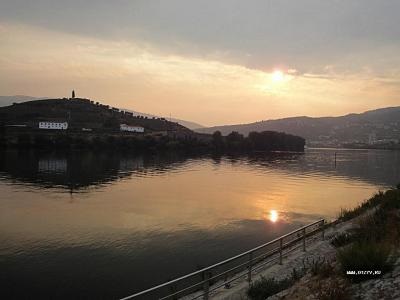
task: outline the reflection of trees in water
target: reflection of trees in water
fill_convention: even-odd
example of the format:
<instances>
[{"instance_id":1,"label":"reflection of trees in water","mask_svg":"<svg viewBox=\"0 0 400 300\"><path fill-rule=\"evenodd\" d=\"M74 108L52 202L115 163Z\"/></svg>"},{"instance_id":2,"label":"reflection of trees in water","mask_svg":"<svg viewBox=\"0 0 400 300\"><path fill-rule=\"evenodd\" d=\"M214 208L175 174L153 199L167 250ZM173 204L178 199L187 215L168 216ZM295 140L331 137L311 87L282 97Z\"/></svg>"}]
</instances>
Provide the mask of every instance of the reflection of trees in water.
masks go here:
<instances>
[{"instance_id":1,"label":"reflection of trees in water","mask_svg":"<svg viewBox=\"0 0 400 300\"><path fill-rule=\"evenodd\" d=\"M94 185L106 184L118 179L133 175L153 176L167 172L172 169L177 168L186 161L187 157L179 157L176 155L150 156L137 156L128 153L108 152L93 152L89 151L71 152L66 153L60 152L18 151L7 151L0 154L0 172L2 177L46 187L64 187L72 190Z\"/></svg>"},{"instance_id":2,"label":"reflection of trees in water","mask_svg":"<svg viewBox=\"0 0 400 300\"><path fill-rule=\"evenodd\" d=\"M394 185L400 181L400 151L372 151L309 150L305 153L257 153L247 156L193 156L174 153L166 153L162 155L138 156L132 153L122 152L96 152L90 151L68 152L10 151L0 153L0 173L3 178L8 178L45 187L61 187L73 190L90 186L107 184L121 178L132 176L147 177L154 176L178 170L183 172L191 163L202 164L201 160L205 159L217 166L225 163L247 167L260 172L269 172L275 169L289 174L343 177L366 181L378 185ZM333 160L337 151L337 163Z\"/></svg>"}]
</instances>

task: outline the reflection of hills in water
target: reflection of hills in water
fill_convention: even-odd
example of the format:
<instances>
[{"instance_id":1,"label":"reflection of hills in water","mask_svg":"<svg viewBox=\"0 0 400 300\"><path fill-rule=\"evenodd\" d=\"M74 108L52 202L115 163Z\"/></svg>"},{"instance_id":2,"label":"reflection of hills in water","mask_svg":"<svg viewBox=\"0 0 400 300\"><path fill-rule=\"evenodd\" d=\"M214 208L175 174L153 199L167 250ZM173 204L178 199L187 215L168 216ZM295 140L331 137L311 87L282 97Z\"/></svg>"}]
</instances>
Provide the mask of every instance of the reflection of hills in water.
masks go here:
<instances>
[{"instance_id":1,"label":"reflection of hills in water","mask_svg":"<svg viewBox=\"0 0 400 300\"><path fill-rule=\"evenodd\" d=\"M111 152L92 152L88 151L65 153L43 153L35 151L24 152L12 151L0 153L0 174L1 178L7 178L44 187L60 187L72 190L90 186L106 184L128 176L147 177L155 176L169 172L182 172L193 163L201 164L204 157L193 157L171 153L157 156L137 156L127 153ZM243 166L260 173L276 170L289 174L301 176L330 176L356 179L383 186L391 186L400 182L400 151L358 150L333 150L310 149L305 154L299 153L285 153L257 154L245 157L208 157L207 159L218 165L222 163ZM335 151L337 156L335 165Z\"/></svg>"}]
</instances>

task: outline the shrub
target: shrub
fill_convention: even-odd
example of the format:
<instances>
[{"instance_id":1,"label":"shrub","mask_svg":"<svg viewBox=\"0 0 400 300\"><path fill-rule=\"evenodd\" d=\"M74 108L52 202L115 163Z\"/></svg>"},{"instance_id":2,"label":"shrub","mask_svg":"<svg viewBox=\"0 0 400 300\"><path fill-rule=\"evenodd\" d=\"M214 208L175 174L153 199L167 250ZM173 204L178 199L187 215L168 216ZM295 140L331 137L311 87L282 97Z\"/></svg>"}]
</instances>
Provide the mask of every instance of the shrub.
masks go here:
<instances>
[{"instance_id":1,"label":"shrub","mask_svg":"<svg viewBox=\"0 0 400 300\"><path fill-rule=\"evenodd\" d=\"M308 270L304 267L298 270L295 268L292 269L292 274L291 272L290 279L294 282L298 280L304 276Z\"/></svg>"},{"instance_id":2,"label":"shrub","mask_svg":"<svg viewBox=\"0 0 400 300\"><path fill-rule=\"evenodd\" d=\"M382 209L378 209L378 210L371 214L364 216L358 220L358 225L355 229L356 236L359 241L378 241L382 239L385 235L385 213Z\"/></svg>"},{"instance_id":3,"label":"shrub","mask_svg":"<svg viewBox=\"0 0 400 300\"><path fill-rule=\"evenodd\" d=\"M286 278L281 280L277 280L273 278L267 278L263 277L259 280L258 280L251 285L247 292L248 297L253 300L264 300L268 297L288 288L293 284L293 280Z\"/></svg>"},{"instance_id":4,"label":"shrub","mask_svg":"<svg viewBox=\"0 0 400 300\"><path fill-rule=\"evenodd\" d=\"M310 265L310 270L312 275L321 277L322 278L326 278L332 275L334 271L334 266L329 262L324 259L326 258L316 258L318 259L313 259Z\"/></svg>"},{"instance_id":5,"label":"shrub","mask_svg":"<svg viewBox=\"0 0 400 300\"><path fill-rule=\"evenodd\" d=\"M336 248L344 246L348 244L354 240L354 235L348 232L341 232L343 233L336 234L331 241L331 244Z\"/></svg>"},{"instance_id":6,"label":"shrub","mask_svg":"<svg viewBox=\"0 0 400 300\"><path fill-rule=\"evenodd\" d=\"M351 299L351 296L348 283L344 280L336 276L322 282L318 282L314 289L315 290L314 294L316 299L321 300L346 300Z\"/></svg>"},{"instance_id":7,"label":"shrub","mask_svg":"<svg viewBox=\"0 0 400 300\"><path fill-rule=\"evenodd\" d=\"M373 241L391 240L394 243L400 240L400 217L398 213L398 208L396 207L400 202L400 198L398 202L397 199L398 195L390 195L389 195L379 208L378 208L372 213L362 217L358 221L358 225L355 229L355 235L358 240Z\"/></svg>"},{"instance_id":8,"label":"shrub","mask_svg":"<svg viewBox=\"0 0 400 300\"><path fill-rule=\"evenodd\" d=\"M342 208L339 213L338 219L342 221L346 221L354 218L362 214L364 211L363 207L360 205L352 209L350 209Z\"/></svg>"},{"instance_id":9,"label":"shrub","mask_svg":"<svg viewBox=\"0 0 400 300\"><path fill-rule=\"evenodd\" d=\"M400 191L395 189L391 190L386 191L385 195L384 200L382 203L382 208L387 209L399 209L400 207Z\"/></svg>"},{"instance_id":10,"label":"shrub","mask_svg":"<svg viewBox=\"0 0 400 300\"><path fill-rule=\"evenodd\" d=\"M343 271L353 282L359 282L368 279L377 277L378 276L373 274L353 275L348 275L346 271L381 271L381 275L392 269L393 262L389 258L392 249L387 245L369 241L367 242L363 241L361 242L357 242L346 247L344 249L338 250L337 257Z\"/></svg>"}]
</instances>

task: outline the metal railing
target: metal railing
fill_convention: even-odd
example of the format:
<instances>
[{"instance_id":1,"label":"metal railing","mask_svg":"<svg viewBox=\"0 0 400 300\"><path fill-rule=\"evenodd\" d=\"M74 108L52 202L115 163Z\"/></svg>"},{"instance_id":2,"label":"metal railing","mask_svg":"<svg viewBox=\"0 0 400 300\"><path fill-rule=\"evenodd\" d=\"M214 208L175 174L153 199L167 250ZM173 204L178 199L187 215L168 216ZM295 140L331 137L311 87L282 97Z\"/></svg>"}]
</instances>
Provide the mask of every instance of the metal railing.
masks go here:
<instances>
[{"instance_id":1,"label":"metal railing","mask_svg":"<svg viewBox=\"0 0 400 300\"><path fill-rule=\"evenodd\" d=\"M268 242L245 252L210 266L188 274L121 299L124 300L138 298L161 299L177 299L184 296L191 295L190 299L197 299L201 297L207 300L211 292L221 287L229 288L232 282L242 277L246 277L250 285L252 280L252 276L254 272L272 261L277 260L282 264L284 255L298 248L292 248L301 242L301 249L306 252L306 239L314 235L318 232L322 232L322 239L324 238L325 226L325 219L318 220ZM286 253L283 251L289 249Z\"/></svg>"}]
</instances>

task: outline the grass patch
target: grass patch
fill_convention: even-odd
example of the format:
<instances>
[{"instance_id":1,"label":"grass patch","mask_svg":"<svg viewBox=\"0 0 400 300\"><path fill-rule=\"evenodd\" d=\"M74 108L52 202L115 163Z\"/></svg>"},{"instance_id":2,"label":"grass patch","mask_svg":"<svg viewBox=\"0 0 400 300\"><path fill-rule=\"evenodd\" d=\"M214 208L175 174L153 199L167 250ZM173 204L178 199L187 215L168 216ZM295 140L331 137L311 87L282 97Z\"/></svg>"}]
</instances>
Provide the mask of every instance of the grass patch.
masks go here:
<instances>
[{"instance_id":1,"label":"grass patch","mask_svg":"<svg viewBox=\"0 0 400 300\"><path fill-rule=\"evenodd\" d=\"M297 281L303 277L306 274L307 270L304 260L303 262L303 267L299 268L300 269L293 268L291 274L286 278L279 280L272 278L266 278L261 275L261 279L260 279L251 284L250 288L247 290L247 294L250 299L255 300L264 300L264 299L290 287Z\"/></svg>"},{"instance_id":2,"label":"grass patch","mask_svg":"<svg viewBox=\"0 0 400 300\"><path fill-rule=\"evenodd\" d=\"M281 280L277 280L273 278L268 278L262 277L262 278L253 283L250 287L247 292L248 297L253 300L264 300L268 297L288 288L293 284L293 280L290 278L286 278Z\"/></svg>"},{"instance_id":3,"label":"grass patch","mask_svg":"<svg viewBox=\"0 0 400 300\"><path fill-rule=\"evenodd\" d=\"M351 215L358 214L365 211L370 208L377 207L358 220L357 225L350 237L345 234L338 235L330 242L335 246L340 247L352 242L353 243L337 251L337 257L344 275L354 282L358 282L369 279L378 277L391 270L393 266L396 253L394 250L400 243L400 189L392 189L385 192L380 192L370 199L362 204L353 211L343 214L344 219ZM347 271L380 271L380 274L347 274Z\"/></svg>"},{"instance_id":4,"label":"grass patch","mask_svg":"<svg viewBox=\"0 0 400 300\"><path fill-rule=\"evenodd\" d=\"M348 277L351 281L356 282L364 281L365 280L378 277L391 270L393 266L393 262L390 258L391 251L392 249L390 245L367 241L363 241L361 242L357 242L348 246L343 249L338 250L337 257L344 275ZM372 274L347 274L347 271L380 271L380 275Z\"/></svg>"}]
</instances>

